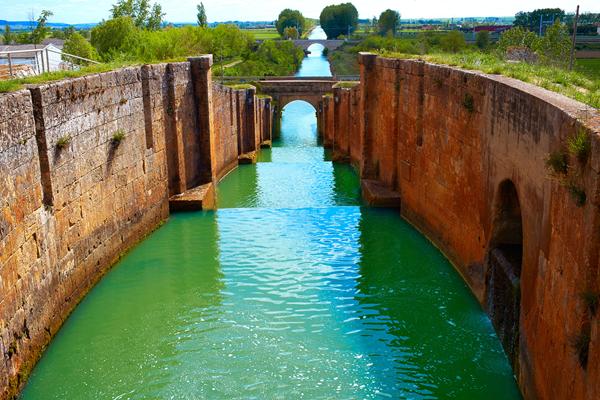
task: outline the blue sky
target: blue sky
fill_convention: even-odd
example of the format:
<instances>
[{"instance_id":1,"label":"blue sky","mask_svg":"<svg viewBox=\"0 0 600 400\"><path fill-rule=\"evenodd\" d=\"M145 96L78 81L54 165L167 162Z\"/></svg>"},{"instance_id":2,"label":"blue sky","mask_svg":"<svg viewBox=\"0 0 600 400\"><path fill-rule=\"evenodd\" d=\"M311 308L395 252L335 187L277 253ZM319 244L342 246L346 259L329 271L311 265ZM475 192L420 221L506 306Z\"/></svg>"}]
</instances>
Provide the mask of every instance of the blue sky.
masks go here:
<instances>
[{"instance_id":1,"label":"blue sky","mask_svg":"<svg viewBox=\"0 0 600 400\"><path fill-rule=\"evenodd\" d=\"M361 18L371 18L387 8L399 10L403 18L475 16L510 16L521 10L531 10L544 7L560 7L573 13L578 3L583 11L600 12L600 0L510 0L478 1L454 0L353 0L353 4L357 7ZM54 12L53 22L77 23L96 22L108 17L110 8L116 0L0 0L0 19L15 20L26 20L32 10L37 15L43 9L48 9ZM289 8L301 9L305 16L317 18L323 6L348 1L295 0L204 0L209 21L240 20L274 20L282 9ZM196 5L200 1L192 0L158 0L166 13L166 20L174 22L195 22Z\"/></svg>"}]
</instances>

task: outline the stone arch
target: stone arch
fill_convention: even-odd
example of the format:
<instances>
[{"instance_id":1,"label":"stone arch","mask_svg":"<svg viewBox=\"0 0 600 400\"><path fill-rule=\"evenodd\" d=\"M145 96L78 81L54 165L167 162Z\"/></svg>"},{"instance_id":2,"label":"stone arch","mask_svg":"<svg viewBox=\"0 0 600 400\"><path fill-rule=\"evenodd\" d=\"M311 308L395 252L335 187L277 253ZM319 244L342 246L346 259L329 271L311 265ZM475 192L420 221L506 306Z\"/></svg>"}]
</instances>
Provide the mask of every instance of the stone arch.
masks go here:
<instances>
[{"instance_id":1,"label":"stone arch","mask_svg":"<svg viewBox=\"0 0 600 400\"><path fill-rule=\"evenodd\" d=\"M320 96L283 96L279 98L278 105L280 110L284 110L285 106L292 102L297 101L303 101L312 105L315 110L318 110L320 100L321 100Z\"/></svg>"},{"instance_id":2,"label":"stone arch","mask_svg":"<svg viewBox=\"0 0 600 400\"><path fill-rule=\"evenodd\" d=\"M486 308L505 351L515 371L518 369L519 331L520 305L521 294L520 289L520 280L523 256L523 230L521 208L517 188L511 180L507 179L501 182L497 190L493 207L492 232L486 256Z\"/></svg>"}]
</instances>

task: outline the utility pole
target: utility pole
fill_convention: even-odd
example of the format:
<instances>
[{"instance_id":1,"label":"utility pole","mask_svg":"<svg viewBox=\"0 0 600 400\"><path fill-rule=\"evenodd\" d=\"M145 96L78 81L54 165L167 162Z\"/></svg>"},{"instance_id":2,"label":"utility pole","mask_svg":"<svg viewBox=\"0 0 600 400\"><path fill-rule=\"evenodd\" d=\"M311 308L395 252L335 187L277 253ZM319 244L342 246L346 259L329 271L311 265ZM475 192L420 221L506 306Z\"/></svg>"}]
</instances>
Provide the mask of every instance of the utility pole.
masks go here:
<instances>
[{"instance_id":1,"label":"utility pole","mask_svg":"<svg viewBox=\"0 0 600 400\"><path fill-rule=\"evenodd\" d=\"M570 55L569 67L569 71L573 69L574 58L576 39L577 29L579 14L579 5L577 5L576 14L574 20L573 30L572 43Z\"/></svg>"}]
</instances>

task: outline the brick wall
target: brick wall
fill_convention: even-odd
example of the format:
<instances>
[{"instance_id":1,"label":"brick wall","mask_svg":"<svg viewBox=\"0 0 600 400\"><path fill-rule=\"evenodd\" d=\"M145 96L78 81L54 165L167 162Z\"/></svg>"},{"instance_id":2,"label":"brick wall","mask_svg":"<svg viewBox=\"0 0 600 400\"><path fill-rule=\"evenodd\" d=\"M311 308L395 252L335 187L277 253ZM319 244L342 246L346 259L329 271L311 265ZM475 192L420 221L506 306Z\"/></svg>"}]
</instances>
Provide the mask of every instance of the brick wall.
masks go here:
<instances>
[{"instance_id":1,"label":"brick wall","mask_svg":"<svg viewBox=\"0 0 600 400\"><path fill-rule=\"evenodd\" d=\"M214 182L237 164L239 127L238 120L245 110L234 91L212 84L210 70L212 58L208 56L196 58L184 63L147 65L51 83L0 96L0 399L11 398L17 394L44 349L75 305L123 253L168 218L169 196L183 192L198 184ZM254 102L255 91L243 92L242 97L252 96L251 114L266 115L266 102ZM255 119L247 119L246 130L262 133L253 126ZM124 136L118 142L113 139L117 136Z\"/></svg>"},{"instance_id":2,"label":"brick wall","mask_svg":"<svg viewBox=\"0 0 600 400\"><path fill-rule=\"evenodd\" d=\"M591 313L582 298L583 292L600 292L598 268L600 223L600 116L597 110L543 89L519 81L410 60L387 59L365 54L361 56L361 82L357 102L342 94L339 104L324 99L324 138L330 138L340 151L346 148L345 134L349 134L351 160L359 165L361 178L374 179L401 194L401 213L432 240L452 261L482 304L486 304L487 251L491 248L498 213L499 189L504 182L511 182L517 191L522 221L523 246L518 358L515 366L521 388L526 398L554 399L559 398L592 399L600 397L600 333L597 315ZM545 164L548 153L565 148L567 139L580 131L586 132L592 140L592 155L586 164L572 166L580 171L575 178L588 197L585 205L579 207L561 181L552 178ZM580 362L573 345L574 338L586 331L590 333L589 360L584 368ZM349 127L344 115L349 108L352 115L359 115L358 127ZM338 123L327 124L328 113L338 117Z\"/></svg>"}]
</instances>

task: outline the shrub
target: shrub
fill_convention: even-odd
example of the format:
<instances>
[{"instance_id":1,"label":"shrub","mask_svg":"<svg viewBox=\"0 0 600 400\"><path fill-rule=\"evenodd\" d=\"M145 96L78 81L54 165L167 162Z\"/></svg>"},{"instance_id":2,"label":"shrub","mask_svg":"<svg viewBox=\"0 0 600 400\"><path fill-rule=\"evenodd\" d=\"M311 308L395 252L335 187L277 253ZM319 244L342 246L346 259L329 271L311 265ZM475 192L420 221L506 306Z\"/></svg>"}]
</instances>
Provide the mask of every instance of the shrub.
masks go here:
<instances>
[{"instance_id":1,"label":"shrub","mask_svg":"<svg viewBox=\"0 0 600 400\"><path fill-rule=\"evenodd\" d=\"M57 140L56 145L57 149L61 150L67 148L71 141L71 137L67 135L61 137Z\"/></svg>"},{"instance_id":2,"label":"shrub","mask_svg":"<svg viewBox=\"0 0 600 400\"><path fill-rule=\"evenodd\" d=\"M521 27L516 27L506 31L502 33L498 42L498 50L504 54L509 48L514 47L524 47L533 50L536 48L539 37L536 34Z\"/></svg>"},{"instance_id":3,"label":"shrub","mask_svg":"<svg viewBox=\"0 0 600 400\"><path fill-rule=\"evenodd\" d=\"M97 59L97 53L93 46L80 34L74 31L68 38L65 42L63 47L64 52L70 54L88 59L94 60ZM64 56L63 55L63 59L79 65L83 64L87 64L87 62L82 60L74 59L72 57Z\"/></svg>"},{"instance_id":4,"label":"shrub","mask_svg":"<svg viewBox=\"0 0 600 400\"><path fill-rule=\"evenodd\" d=\"M562 151L555 151L550 153L546 159L546 164L547 168L551 170L553 173L559 175L568 173L568 156Z\"/></svg>"},{"instance_id":5,"label":"shrub","mask_svg":"<svg viewBox=\"0 0 600 400\"><path fill-rule=\"evenodd\" d=\"M484 50L485 50L489 47L491 43L490 32L485 30L477 32L476 37L476 45L479 49Z\"/></svg>"},{"instance_id":6,"label":"shrub","mask_svg":"<svg viewBox=\"0 0 600 400\"><path fill-rule=\"evenodd\" d=\"M579 187L574 181L570 180L566 183L566 188L578 207L582 207L585 205L587 198L586 194L583 188Z\"/></svg>"},{"instance_id":7,"label":"shrub","mask_svg":"<svg viewBox=\"0 0 600 400\"><path fill-rule=\"evenodd\" d=\"M474 111L474 99L472 95L468 93L466 93L463 99L463 106L469 113L473 113Z\"/></svg>"},{"instance_id":8,"label":"shrub","mask_svg":"<svg viewBox=\"0 0 600 400\"><path fill-rule=\"evenodd\" d=\"M98 52L101 58L105 61L117 59L122 53L126 53L128 49L136 48L135 43L140 31L135 25L133 20L129 17L119 17L102 22L93 28L91 34L91 42Z\"/></svg>"},{"instance_id":9,"label":"shrub","mask_svg":"<svg viewBox=\"0 0 600 400\"><path fill-rule=\"evenodd\" d=\"M541 61L547 64L564 66L568 63L571 45L571 41L566 26L558 21L557 21L547 29L545 35L540 39L536 41L534 49L540 57Z\"/></svg>"},{"instance_id":10,"label":"shrub","mask_svg":"<svg viewBox=\"0 0 600 400\"><path fill-rule=\"evenodd\" d=\"M122 142L125 139L126 135L125 131L121 129L119 129L113 133L111 140L111 143L116 146Z\"/></svg>"},{"instance_id":11,"label":"shrub","mask_svg":"<svg viewBox=\"0 0 600 400\"><path fill-rule=\"evenodd\" d=\"M440 42L441 48L445 51L455 53L465 48L466 46L466 42L464 36L461 32L457 31L451 31L441 38L441 44Z\"/></svg>"},{"instance_id":12,"label":"shrub","mask_svg":"<svg viewBox=\"0 0 600 400\"><path fill-rule=\"evenodd\" d=\"M573 136L568 139L568 147L569 151L581 164L585 164L588 158L591 151L591 141L589 135L583 130L579 130L576 135Z\"/></svg>"}]
</instances>

